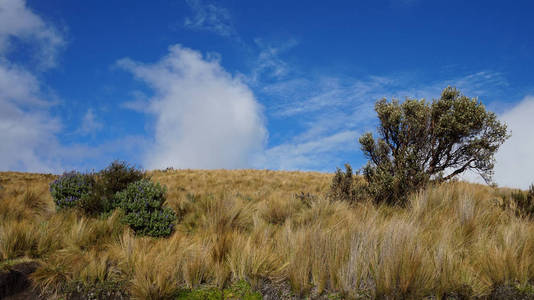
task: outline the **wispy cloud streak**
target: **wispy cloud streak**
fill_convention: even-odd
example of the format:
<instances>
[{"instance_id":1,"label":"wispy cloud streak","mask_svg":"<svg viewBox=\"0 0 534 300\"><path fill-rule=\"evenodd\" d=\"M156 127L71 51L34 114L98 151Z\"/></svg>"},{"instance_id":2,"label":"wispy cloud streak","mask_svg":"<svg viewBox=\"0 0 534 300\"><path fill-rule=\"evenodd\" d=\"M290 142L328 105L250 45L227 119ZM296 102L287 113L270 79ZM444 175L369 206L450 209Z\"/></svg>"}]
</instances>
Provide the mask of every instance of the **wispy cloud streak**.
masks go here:
<instances>
[{"instance_id":1,"label":"wispy cloud streak","mask_svg":"<svg viewBox=\"0 0 534 300\"><path fill-rule=\"evenodd\" d=\"M186 18L184 22L185 27L195 30L202 30L209 31L222 36L227 37L235 36L236 32L232 23L231 15L228 10L215 4L205 3L200 0L186 0L186 2L190 7L194 15Z\"/></svg>"},{"instance_id":2,"label":"wispy cloud streak","mask_svg":"<svg viewBox=\"0 0 534 300\"><path fill-rule=\"evenodd\" d=\"M356 79L342 76L313 78L309 77L291 78L263 86L260 92L269 96L272 102L266 112L268 116L279 121L290 120L300 125L301 131L280 144L272 145L265 151L268 157L278 156L279 158L261 161L266 167L279 168L290 166L297 169L313 169L320 165L329 166L332 171L336 165L331 162L341 164L340 151L352 151L356 154L359 148L357 140L359 135L365 131L374 130L377 124L374 108L375 101L382 98L396 98L402 100L406 98L424 98L428 100L439 97L442 89L449 85L457 87L468 96L480 96L485 100L486 96L491 94L496 86L506 86L508 83L500 73L487 71L483 71L445 80L429 82L405 74L394 76L372 76L362 79ZM315 141L321 141L323 147L320 155L316 154L314 148L308 145L314 145ZM343 136L345 139L330 139L335 136ZM354 134L349 138L348 133Z\"/></svg>"}]
</instances>

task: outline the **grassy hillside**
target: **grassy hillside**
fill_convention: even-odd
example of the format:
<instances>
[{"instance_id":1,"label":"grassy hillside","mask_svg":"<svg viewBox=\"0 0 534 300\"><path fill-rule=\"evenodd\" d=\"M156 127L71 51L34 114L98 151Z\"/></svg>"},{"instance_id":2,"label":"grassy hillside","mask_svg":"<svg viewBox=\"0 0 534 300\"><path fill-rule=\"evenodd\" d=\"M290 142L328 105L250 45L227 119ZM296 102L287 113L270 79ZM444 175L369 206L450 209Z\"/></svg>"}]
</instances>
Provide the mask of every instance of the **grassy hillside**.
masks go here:
<instances>
[{"instance_id":1,"label":"grassy hillside","mask_svg":"<svg viewBox=\"0 0 534 300\"><path fill-rule=\"evenodd\" d=\"M152 171L151 178L167 187L167 204L180 216L174 234L166 239L137 237L125 226L120 223L118 212L107 218L86 218L73 211L56 212L47 187L55 176L8 172L0 175L0 268L24 260L36 260L42 265L32 276L35 283L50 295L57 291L68 292L74 289L125 290L132 298L145 299L211 297L222 287L226 287L224 297L256 299L260 294L246 290L249 284L266 298L276 299L285 297L342 298L420 298L434 296L469 297L494 297L507 288L507 295L529 297L532 290L531 281L534 277L534 223L501 208L500 204L511 191L464 183L452 183L429 188L411 198L409 207L404 209L362 203L351 206L344 202L327 200L324 196L328 190L332 175L312 172L283 172L252 170L227 171L221 170L209 171ZM210 287L207 294L193 294Z\"/></svg>"}]
</instances>

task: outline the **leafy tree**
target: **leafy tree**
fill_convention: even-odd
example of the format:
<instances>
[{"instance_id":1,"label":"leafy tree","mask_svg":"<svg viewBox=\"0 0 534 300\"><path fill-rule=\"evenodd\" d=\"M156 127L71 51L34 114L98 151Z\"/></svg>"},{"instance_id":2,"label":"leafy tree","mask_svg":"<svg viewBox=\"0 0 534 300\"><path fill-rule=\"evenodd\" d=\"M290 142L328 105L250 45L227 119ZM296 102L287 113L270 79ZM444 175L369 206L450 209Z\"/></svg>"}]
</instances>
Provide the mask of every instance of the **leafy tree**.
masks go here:
<instances>
[{"instance_id":1,"label":"leafy tree","mask_svg":"<svg viewBox=\"0 0 534 300\"><path fill-rule=\"evenodd\" d=\"M495 114L486 110L483 104L475 98L470 98L463 95L455 88L448 87L443 90L440 98L430 103L424 100L408 99L401 103L397 100L388 101L383 99L376 102L375 107L379 120L378 137L375 141L371 133L364 134L359 140L362 150L369 161L362 171L369 184L368 190L377 202L385 202L389 204L404 204L408 194L419 189L431 181L440 182L446 181L468 170L477 172L489 183L493 174L494 155L500 146L509 137L506 125L498 121Z\"/></svg>"}]
</instances>

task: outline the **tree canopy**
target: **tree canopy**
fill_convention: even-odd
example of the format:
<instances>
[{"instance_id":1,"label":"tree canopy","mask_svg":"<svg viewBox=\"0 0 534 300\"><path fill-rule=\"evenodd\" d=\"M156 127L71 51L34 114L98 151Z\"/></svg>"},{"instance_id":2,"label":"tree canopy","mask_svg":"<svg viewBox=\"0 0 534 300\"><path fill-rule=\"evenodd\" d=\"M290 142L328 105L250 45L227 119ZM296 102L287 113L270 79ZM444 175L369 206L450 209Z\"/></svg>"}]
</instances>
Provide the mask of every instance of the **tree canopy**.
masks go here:
<instances>
[{"instance_id":1,"label":"tree canopy","mask_svg":"<svg viewBox=\"0 0 534 300\"><path fill-rule=\"evenodd\" d=\"M474 171L481 175L487 182L491 182L494 165L494 154L509 136L506 125L498 120L494 113L486 110L485 106L477 99L466 97L455 88L447 87L442 92L440 98L429 102L423 99L407 99L402 103L397 100L388 101L384 98L376 102L375 109L379 119L378 136L376 140L371 133L366 133L359 138L361 148L369 162L363 169L363 173L369 184L369 190L376 200L391 203L405 200L407 194L421 188L430 181L444 182L468 170Z\"/></svg>"}]
</instances>

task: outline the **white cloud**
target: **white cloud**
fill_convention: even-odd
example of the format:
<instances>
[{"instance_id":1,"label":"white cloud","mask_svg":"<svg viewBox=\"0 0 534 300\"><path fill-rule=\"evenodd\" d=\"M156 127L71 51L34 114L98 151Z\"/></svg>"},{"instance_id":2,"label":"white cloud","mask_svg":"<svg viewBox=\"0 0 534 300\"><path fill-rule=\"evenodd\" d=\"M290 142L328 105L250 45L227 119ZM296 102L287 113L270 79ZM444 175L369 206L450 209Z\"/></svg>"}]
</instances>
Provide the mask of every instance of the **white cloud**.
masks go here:
<instances>
[{"instance_id":1,"label":"white cloud","mask_svg":"<svg viewBox=\"0 0 534 300\"><path fill-rule=\"evenodd\" d=\"M200 0L185 0L192 10L195 15L191 18L186 18L183 25L190 29L199 30L206 30L220 35L226 37L234 36L236 33L231 21L230 13L225 8L217 6L213 4L208 4L204 3Z\"/></svg>"},{"instance_id":2,"label":"white cloud","mask_svg":"<svg viewBox=\"0 0 534 300\"><path fill-rule=\"evenodd\" d=\"M98 120L94 111L95 110L91 108L89 109L88 109L82 120L82 122L81 126L78 131L80 134L84 135L88 135L93 134L97 131L101 130L103 127L103 123Z\"/></svg>"},{"instance_id":3,"label":"white cloud","mask_svg":"<svg viewBox=\"0 0 534 300\"><path fill-rule=\"evenodd\" d=\"M12 40L17 39L27 44L36 44L35 53L42 67L53 67L57 50L63 43L61 36L57 34L55 30L27 8L24 1L18 0L0 0L0 147L0 170L52 171L57 164L55 153L59 146L56 136L61 126L60 121L50 115L49 108L53 103L45 98L39 81L35 75L23 67L12 62L8 58L9 52L17 50L12 47Z\"/></svg>"},{"instance_id":4,"label":"white cloud","mask_svg":"<svg viewBox=\"0 0 534 300\"><path fill-rule=\"evenodd\" d=\"M148 168L165 168L170 166L180 168L236 168L249 166L251 157L262 150L267 134L264 124L260 106L249 88L239 79L226 72L217 61L205 60L199 52L177 45L169 47L169 54L155 64L144 64L125 59L119 60L118 65L129 71L153 88L155 94L145 111L155 116L155 130L154 143L147 152L144 161Z\"/></svg>"},{"instance_id":5,"label":"white cloud","mask_svg":"<svg viewBox=\"0 0 534 300\"><path fill-rule=\"evenodd\" d=\"M128 109L139 112L144 112L149 105L149 97L144 93L140 91L136 90L135 90L130 93L130 95L134 98L130 101L122 102L120 106L123 108Z\"/></svg>"},{"instance_id":6,"label":"white cloud","mask_svg":"<svg viewBox=\"0 0 534 300\"><path fill-rule=\"evenodd\" d=\"M267 42L261 39L255 39L255 43L259 48L259 53L253 69L250 76L245 80L255 84L260 80L262 76L271 78L280 79L290 73L290 67L285 61L280 58L280 54L289 50L297 45L299 43L294 39L290 39L282 43L274 45Z\"/></svg>"},{"instance_id":7,"label":"white cloud","mask_svg":"<svg viewBox=\"0 0 534 300\"><path fill-rule=\"evenodd\" d=\"M514 107L500 116L500 119L506 122L512 134L511 138L503 144L496 155L495 180L500 186L506 186L526 189L530 184L534 183L534 136L533 123L532 119L534 115L534 96L528 96Z\"/></svg>"},{"instance_id":8,"label":"white cloud","mask_svg":"<svg viewBox=\"0 0 534 300\"><path fill-rule=\"evenodd\" d=\"M385 96L388 91L388 85L384 82L386 78L378 77L371 77L365 80L357 80L323 77L315 80L305 80L295 81L293 86L284 84L278 87L276 85L267 87L269 93L283 97L288 100L273 106L273 115L280 117L290 117L303 114L308 114L317 112L324 113L330 113L334 110L352 111L356 108L360 108L361 104L373 105L374 101Z\"/></svg>"},{"instance_id":9,"label":"white cloud","mask_svg":"<svg viewBox=\"0 0 534 300\"><path fill-rule=\"evenodd\" d=\"M304 141L294 141L281 144L270 148L256 158L255 165L260 168L267 168L290 170L324 170L325 166L335 167L334 161L335 159L331 154L346 151L355 150L355 138L359 135L357 131L348 130L336 133L332 135L319 138L309 138ZM330 167L324 171L331 171Z\"/></svg>"},{"instance_id":10,"label":"white cloud","mask_svg":"<svg viewBox=\"0 0 534 300\"><path fill-rule=\"evenodd\" d=\"M10 63L6 60L0 58L0 98L3 101L16 103L20 105L28 105L47 106L49 103L41 98L40 91L40 84L36 77L28 71L21 67Z\"/></svg>"},{"instance_id":11,"label":"white cloud","mask_svg":"<svg viewBox=\"0 0 534 300\"><path fill-rule=\"evenodd\" d=\"M63 144L57 139L62 129L62 121L51 114L50 110L56 103L51 94L46 92L48 88L39 79L41 72L55 65L57 54L64 45L63 37L58 31L30 9L23 0L0 0L0 170L4 170L57 173L73 168L90 170L105 159L110 160L127 156L132 157L135 152L145 148L146 140L141 137L128 136L94 146L83 144ZM88 109L78 130L74 134L90 134L102 128L103 124L98 119L94 110ZM36 59L37 68L28 67L35 64L20 64L10 59L10 55L23 47L30 57L24 57L26 61L30 58Z\"/></svg>"},{"instance_id":12,"label":"white cloud","mask_svg":"<svg viewBox=\"0 0 534 300\"><path fill-rule=\"evenodd\" d=\"M22 100L17 102L18 98L7 98L0 94L0 139L1 143L0 150L0 170L52 171L54 165L52 162L53 158L48 155L58 144L55 135L59 130L60 124L58 120L53 118L47 113L46 109L32 108L21 104ZM0 71L9 77L11 73L0 65ZM16 84L24 86L28 82L20 79ZM0 86L6 80L5 77L0 77Z\"/></svg>"},{"instance_id":13,"label":"white cloud","mask_svg":"<svg viewBox=\"0 0 534 300\"><path fill-rule=\"evenodd\" d=\"M39 50L35 52L41 67L46 68L54 66L58 50L64 45L64 39L53 26L48 25L37 15L28 8L24 0L0 0L0 55L4 55L11 50L11 42L13 38L20 40L27 43L37 44Z\"/></svg>"}]
</instances>

